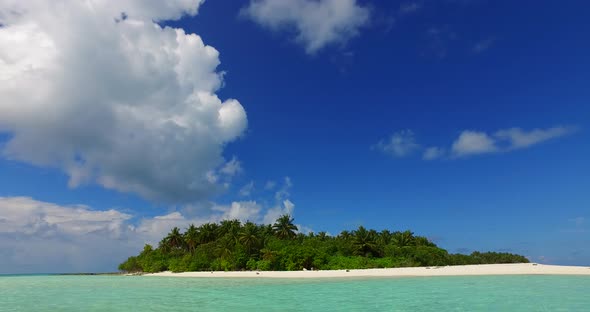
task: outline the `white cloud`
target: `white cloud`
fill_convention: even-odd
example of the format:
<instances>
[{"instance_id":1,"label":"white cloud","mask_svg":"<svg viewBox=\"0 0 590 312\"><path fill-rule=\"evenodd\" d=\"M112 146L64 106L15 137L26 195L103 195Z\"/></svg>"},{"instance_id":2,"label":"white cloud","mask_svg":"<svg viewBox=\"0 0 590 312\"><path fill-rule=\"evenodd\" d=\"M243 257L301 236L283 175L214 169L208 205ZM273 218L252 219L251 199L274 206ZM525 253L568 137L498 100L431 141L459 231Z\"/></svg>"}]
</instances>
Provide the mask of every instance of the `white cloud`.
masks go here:
<instances>
[{"instance_id":1,"label":"white cloud","mask_svg":"<svg viewBox=\"0 0 590 312\"><path fill-rule=\"evenodd\" d=\"M343 44L359 34L361 27L368 23L370 16L369 9L358 4L356 0L251 0L248 6L242 9L241 15L245 16L264 27L273 31L277 31L294 29L296 33L296 41L304 46L307 54L314 54L328 45Z\"/></svg>"},{"instance_id":2,"label":"white cloud","mask_svg":"<svg viewBox=\"0 0 590 312\"><path fill-rule=\"evenodd\" d=\"M125 222L133 216L115 210L101 211L94 211L83 205L73 206L61 206L54 204L37 201L27 197L0 197L0 233L8 233L21 231L24 234L45 237L56 235L63 233L74 235L84 235L92 233L106 233L112 237L120 237L121 233L125 231Z\"/></svg>"},{"instance_id":3,"label":"white cloud","mask_svg":"<svg viewBox=\"0 0 590 312\"><path fill-rule=\"evenodd\" d=\"M546 129L534 129L528 132L518 128L505 129L497 131L494 135L498 140L504 140L508 141L510 149L517 149L526 148L539 143L567 135L575 131L575 128L569 127L558 126Z\"/></svg>"},{"instance_id":4,"label":"white cloud","mask_svg":"<svg viewBox=\"0 0 590 312\"><path fill-rule=\"evenodd\" d=\"M237 219L243 222L249 221L256 222L260 222L260 213L262 208L257 202L253 201L247 201L243 202L234 202L228 207L223 206L219 206L213 209L215 210L223 212L218 221L221 220L230 220Z\"/></svg>"},{"instance_id":5,"label":"white cloud","mask_svg":"<svg viewBox=\"0 0 590 312\"><path fill-rule=\"evenodd\" d=\"M426 160L432 160L440 158L444 156L445 155L445 151L443 148L437 147L428 147L430 148L426 148L423 154L423 159Z\"/></svg>"},{"instance_id":6,"label":"white cloud","mask_svg":"<svg viewBox=\"0 0 590 312\"><path fill-rule=\"evenodd\" d=\"M421 147L416 142L414 134L411 130L402 130L391 135L389 139L379 141L377 144L372 147L373 148L395 157L404 157L409 155Z\"/></svg>"},{"instance_id":7,"label":"white cloud","mask_svg":"<svg viewBox=\"0 0 590 312\"><path fill-rule=\"evenodd\" d=\"M284 178L284 181L282 186L275 194L275 198L277 201L281 201L288 198L290 195L290 189L293 185L290 178L288 176Z\"/></svg>"},{"instance_id":8,"label":"white cloud","mask_svg":"<svg viewBox=\"0 0 590 312\"><path fill-rule=\"evenodd\" d=\"M239 195L246 197L252 195L250 194L254 191L255 187L254 181L250 181L250 182L243 186L239 191Z\"/></svg>"},{"instance_id":9,"label":"white cloud","mask_svg":"<svg viewBox=\"0 0 590 312\"><path fill-rule=\"evenodd\" d=\"M462 131L459 136L451 145L450 150L446 148L435 146L424 148L416 142L414 134L411 130L405 130L394 133L389 139L381 141L372 147L385 153L397 157L403 157L411 155L415 151L422 150L422 160L431 160L449 157L454 158L459 158L473 155L482 154L504 152L527 148L549 140L553 140L573 133L579 129L576 127L556 126L545 129L533 129L528 131L517 128L502 129L490 134L483 132L468 130Z\"/></svg>"},{"instance_id":10,"label":"white cloud","mask_svg":"<svg viewBox=\"0 0 590 312\"><path fill-rule=\"evenodd\" d=\"M454 156L459 157L471 155L495 152L498 150L493 139L485 133L473 131L465 130L459 136L452 144L452 152Z\"/></svg>"},{"instance_id":11,"label":"white cloud","mask_svg":"<svg viewBox=\"0 0 590 312\"><path fill-rule=\"evenodd\" d=\"M38 201L25 197L0 197L0 248L2 252L0 259L0 273L44 272L99 271L116 269L116 264L141 248L142 242L140 237L132 235L134 228L129 222L131 215L114 210L102 211L95 211L85 206L64 206Z\"/></svg>"},{"instance_id":12,"label":"white cloud","mask_svg":"<svg viewBox=\"0 0 590 312\"><path fill-rule=\"evenodd\" d=\"M0 88L0 131L10 133L10 140L1 152L5 157L39 166L60 168L70 177L69 186L75 187L85 183L97 183L106 188L138 194L144 198L176 202L187 202L205 198L221 189L216 172L222 167L228 171L239 162L233 160L226 164L222 156L223 146L239 137L247 126L246 112L236 99L220 100L216 94L223 81L223 73L215 71L219 63L219 52L212 47L205 45L198 35L185 33L182 29L162 28L153 22L196 14L202 0L143 1L137 0L116 1L38 0L21 1L3 0L0 4Z\"/></svg>"},{"instance_id":13,"label":"white cloud","mask_svg":"<svg viewBox=\"0 0 590 312\"><path fill-rule=\"evenodd\" d=\"M308 234L314 232L313 228L303 225L299 224L295 224L298 229L297 233L302 233L307 235ZM329 232L328 234L327 232L328 236L332 236Z\"/></svg>"},{"instance_id":14,"label":"white cloud","mask_svg":"<svg viewBox=\"0 0 590 312\"><path fill-rule=\"evenodd\" d=\"M267 211L262 220L264 224L272 224L281 216L286 214L293 215L294 207L296 206L289 200L287 199L282 202L282 204L272 208Z\"/></svg>"},{"instance_id":15,"label":"white cloud","mask_svg":"<svg viewBox=\"0 0 590 312\"><path fill-rule=\"evenodd\" d=\"M0 197L0 274L7 273L74 272L86 272L115 271L118 265L128 257L137 254L146 242L155 246L174 227L185 229L191 224L199 225L208 222L217 222L228 219L237 219L245 221L273 223L281 215L286 213L293 214L295 205L287 199L268 209L264 209L261 205L254 201L233 202L229 205L214 205L206 215L190 217L177 211L159 216L143 218L134 223L135 216L112 209L103 211L95 210L83 205L61 205L40 201L27 197Z\"/></svg>"},{"instance_id":16,"label":"white cloud","mask_svg":"<svg viewBox=\"0 0 590 312\"><path fill-rule=\"evenodd\" d=\"M535 129L528 131L517 128L503 129L496 131L493 135L489 135L483 132L468 131L468 130L462 132L457 140L453 143L452 148L453 155L457 157L469 156L469 155L509 151L527 148L543 142L565 136L574 132L577 128L571 127L556 126L548 129Z\"/></svg>"},{"instance_id":17,"label":"white cloud","mask_svg":"<svg viewBox=\"0 0 590 312\"><path fill-rule=\"evenodd\" d=\"M233 176L242 172L243 170L241 163L236 157L234 157L224 165L220 170L220 172L228 176Z\"/></svg>"}]
</instances>

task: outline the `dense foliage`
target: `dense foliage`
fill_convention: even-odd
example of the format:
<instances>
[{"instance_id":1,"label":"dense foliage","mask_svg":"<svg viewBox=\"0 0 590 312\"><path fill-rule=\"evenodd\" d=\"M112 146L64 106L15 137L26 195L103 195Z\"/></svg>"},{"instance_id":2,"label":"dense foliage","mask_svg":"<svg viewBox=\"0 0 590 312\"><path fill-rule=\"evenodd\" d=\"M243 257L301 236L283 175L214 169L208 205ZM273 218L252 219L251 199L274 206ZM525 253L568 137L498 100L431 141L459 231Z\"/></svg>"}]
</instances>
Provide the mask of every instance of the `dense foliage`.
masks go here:
<instances>
[{"instance_id":1,"label":"dense foliage","mask_svg":"<svg viewBox=\"0 0 590 312\"><path fill-rule=\"evenodd\" d=\"M274 225L258 225L251 222L242 223L237 220L226 220L219 223L208 223L197 227L191 224L183 234L177 226L161 241L156 249L146 244L141 254L129 258L119 266L120 271L133 272L156 272L170 270L175 272L194 271L285 270L318 269L324 270L335 269L386 268L392 267L433 266L496 263L516 263L529 262L524 256L506 253L486 252L487 253L474 252L470 255L458 254L450 254L445 250L438 247L426 237L416 236L411 231L397 232L368 230L362 226L353 231L344 231L334 237L324 232L304 234L298 232L290 215L284 215L279 218Z\"/></svg>"}]
</instances>

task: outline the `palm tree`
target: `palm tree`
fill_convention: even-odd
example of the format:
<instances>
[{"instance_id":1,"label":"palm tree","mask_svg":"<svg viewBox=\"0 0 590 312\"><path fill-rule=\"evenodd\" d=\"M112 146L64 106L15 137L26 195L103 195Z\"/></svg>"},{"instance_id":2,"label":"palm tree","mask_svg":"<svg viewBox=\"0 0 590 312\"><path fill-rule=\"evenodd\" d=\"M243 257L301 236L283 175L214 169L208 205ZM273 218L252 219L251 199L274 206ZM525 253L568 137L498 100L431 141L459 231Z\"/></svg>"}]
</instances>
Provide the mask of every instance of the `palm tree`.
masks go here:
<instances>
[{"instance_id":1,"label":"palm tree","mask_svg":"<svg viewBox=\"0 0 590 312\"><path fill-rule=\"evenodd\" d=\"M338 238L340 238L344 240L346 240L350 239L351 235L350 231L344 230L338 235Z\"/></svg>"},{"instance_id":2,"label":"palm tree","mask_svg":"<svg viewBox=\"0 0 590 312\"><path fill-rule=\"evenodd\" d=\"M317 234L317 238L321 241L325 241L328 237L328 236L327 232L323 231L322 231Z\"/></svg>"},{"instance_id":3,"label":"palm tree","mask_svg":"<svg viewBox=\"0 0 590 312\"><path fill-rule=\"evenodd\" d=\"M205 244L213 241L216 240L218 228L218 225L214 223L204 223L200 228L200 243Z\"/></svg>"},{"instance_id":4,"label":"palm tree","mask_svg":"<svg viewBox=\"0 0 590 312\"><path fill-rule=\"evenodd\" d=\"M271 249L265 248L263 249L261 249L261 251L262 259L265 260L272 262L273 262L275 258L277 253Z\"/></svg>"},{"instance_id":5,"label":"palm tree","mask_svg":"<svg viewBox=\"0 0 590 312\"><path fill-rule=\"evenodd\" d=\"M235 246L235 240L230 237L226 236L224 236L224 237L218 240L217 243L217 251L219 255L219 256L222 260L226 260L230 258L233 253L233 250Z\"/></svg>"},{"instance_id":6,"label":"palm tree","mask_svg":"<svg viewBox=\"0 0 590 312\"><path fill-rule=\"evenodd\" d=\"M220 222L220 225L218 231L218 236L221 237L225 235L227 235L236 242L238 241L238 237L240 230L241 226L241 222L237 219L232 219L234 220L224 220Z\"/></svg>"},{"instance_id":7,"label":"palm tree","mask_svg":"<svg viewBox=\"0 0 590 312\"><path fill-rule=\"evenodd\" d=\"M140 254L140 256L146 256L153 252L153 247L149 244L145 244L143 250Z\"/></svg>"},{"instance_id":8,"label":"palm tree","mask_svg":"<svg viewBox=\"0 0 590 312\"><path fill-rule=\"evenodd\" d=\"M249 254L251 254L254 249L259 245L260 241L258 234L258 228L255 224L251 222L247 222L243 228L239 235L239 243L243 244Z\"/></svg>"},{"instance_id":9,"label":"palm tree","mask_svg":"<svg viewBox=\"0 0 590 312\"><path fill-rule=\"evenodd\" d=\"M164 237L159 241L158 248L159 249L165 253L168 253L170 250L169 243L168 245L167 237Z\"/></svg>"},{"instance_id":10,"label":"palm tree","mask_svg":"<svg viewBox=\"0 0 590 312\"><path fill-rule=\"evenodd\" d=\"M414 239L413 232L407 230L403 232L395 232L392 237L392 241L395 246L399 247L403 247L410 246L414 245Z\"/></svg>"},{"instance_id":11,"label":"palm tree","mask_svg":"<svg viewBox=\"0 0 590 312\"><path fill-rule=\"evenodd\" d=\"M172 250L181 248L183 246L184 240L179 228L178 227L174 227L164 240L164 241L168 248L172 249Z\"/></svg>"},{"instance_id":12,"label":"palm tree","mask_svg":"<svg viewBox=\"0 0 590 312\"><path fill-rule=\"evenodd\" d=\"M362 256L373 255L377 254L376 236L376 232L374 230L368 231L363 226L359 226L359 227L354 233L353 241L354 253Z\"/></svg>"},{"instance_id":13,"label":"palm tree","mask_svg":"<svg viewBox=\"0 0 590 312\"><path fill-rule=\"evenodd\" d=\"M261 225L261 229L260 227L261 234L265 239L265 241L268 237L273 236L274 232L273 226L269 224L265 225Z\"/></svg>"},{"instance_id":14,"label":"palm tree","mask_svg":"<svg viewBox=\"0 0 590 312\"><path fill-rule=\"evenodd\" d=\"M295 237L298 230L297 226L293 224L294 219L288 214L285 214L278 218L273 226L274 234L280 239L289 239Z\"/></svg>"},{"instance_id":15,"label":"palm tree","mask_svg":"<svg viewBox=\"0 0 590 312\"><path fill-rule=\"evenodd\" d=\"M436 244L435 244L426 237L422 236L418 236L414 237L414 244L417 246L421 246L436 247Z\"/></svg>"},{"instance_id":16,"label":"palm tree","mask_svg":"<svg viewBox=\"0 0 590 312\"><path fill-rule=\"evenodd\" d=\"M388 230L383 230L379 233L378 237L378 241L381 246L389 245L392 239L392 233Z\"/></svg>"},{"instance_id":17,"label":"palm tree","mask_svg":"<svg viewBox=\"0 0 590 312\"><path fill-rule=\"evenodd\" d=\"M191 224L187 229L185 233L184 234L184 239L185 245L189 251L193 254L199 242L199 233L197 227L193 224Z\"/></svg>"}]
</instances>

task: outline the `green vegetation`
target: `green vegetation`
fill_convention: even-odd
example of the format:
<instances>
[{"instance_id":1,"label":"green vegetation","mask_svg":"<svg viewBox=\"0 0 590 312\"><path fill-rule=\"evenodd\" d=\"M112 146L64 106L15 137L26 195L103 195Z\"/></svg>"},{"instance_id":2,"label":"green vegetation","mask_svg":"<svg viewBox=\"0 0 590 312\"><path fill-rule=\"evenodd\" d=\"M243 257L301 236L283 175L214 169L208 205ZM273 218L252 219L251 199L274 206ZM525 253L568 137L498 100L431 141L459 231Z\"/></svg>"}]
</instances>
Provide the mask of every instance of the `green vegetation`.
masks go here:
<instances>
[{"instance_id":1,"label":"green vegetation","mask_svg":"<svg viewBox=\"0 0 590 312\"><path fill-rule=\"evenodd\" d=\"M274 225L258 225L251 222L242 223L237 220L226 220L219 223L208 223L197 227L191 224L183 234L177 226L160 242L158 249L146 244L141 254L129 258L119 266L119 270L129 272L156 272L170 270L175 272L192 271L287 270L318 269L324 270L403 267L503 263L521 263L529 261L523 256L506 253L486 252L487 253L474 252L470 255L450 254L425 237L414 235L411 231L397 232L368 230L362 226L353 231L344 231L334 238L325 232L304 234L298 232L290 215L284 215L279 218Z\"/></svg>"}]
</instances>

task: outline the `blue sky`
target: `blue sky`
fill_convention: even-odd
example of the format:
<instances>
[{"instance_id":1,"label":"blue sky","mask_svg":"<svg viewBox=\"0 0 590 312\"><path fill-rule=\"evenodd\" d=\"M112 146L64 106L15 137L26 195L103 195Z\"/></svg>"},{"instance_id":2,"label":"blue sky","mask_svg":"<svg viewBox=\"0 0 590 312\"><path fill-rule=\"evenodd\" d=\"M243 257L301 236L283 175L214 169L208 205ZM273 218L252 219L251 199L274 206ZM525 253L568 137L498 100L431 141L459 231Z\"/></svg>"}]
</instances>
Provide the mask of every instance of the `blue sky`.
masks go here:
<instances>
[{"instance_id":1,"label":"blue sky","mask_svg":"<svg viewBox=\"0 0 590 312\"><path fill-rule=\"evenodd\" d=\"M525 255L534 262L582 265L590 264L590 200L587 189L590 184L589 81L587 4L581 1L526 3L506 1L309 1L219 1L167 2L167 6L153 7L139 1L89 9L68 1L61 1L74 12L58 22L43 3L31 2L26 14L12 16L16 3L0 9L0 80L15 81L0 88L0 250L1 272L108 271L147 242L157 240L170 227L234 217L262 222L289 211L303 230L334 233L362 225L375 229L413 230L452 252L479 250L509 251ZM40 260L41 247L45 245L52 255Z\"/></svg>"}]
</instances>

